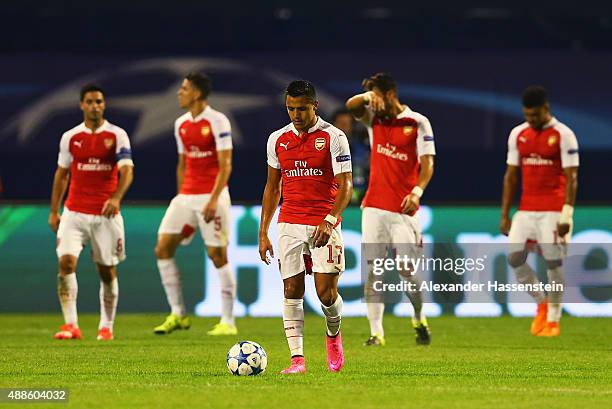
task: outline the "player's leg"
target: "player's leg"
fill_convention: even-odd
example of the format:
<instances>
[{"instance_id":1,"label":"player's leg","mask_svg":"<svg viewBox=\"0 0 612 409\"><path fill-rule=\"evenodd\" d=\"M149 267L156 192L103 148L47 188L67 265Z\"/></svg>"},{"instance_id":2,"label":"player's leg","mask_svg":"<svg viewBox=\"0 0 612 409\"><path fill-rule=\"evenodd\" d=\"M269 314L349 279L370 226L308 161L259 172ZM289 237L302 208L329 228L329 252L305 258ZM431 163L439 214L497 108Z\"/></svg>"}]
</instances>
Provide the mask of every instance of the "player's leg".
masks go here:
<instances>
[{"instance_id":1,"label":"player's leg","mask_svg":"<svg viewBox=\"0 0 612 409\"><path fill-rule=\"evenodd\" d=\"M567 238L559 238L557 234L557 225L560 214L559 212L543 212L537 224L538 241L547 266L548 283L552 284L556 287L560 285L560 289L555 288L548 292L548 304L546 320L546 326L536 335L540 336L560 336L559 323L562 311L562 303L564 280L564 271L562 266L565 253L566 239L569 240L569 233Z\"/></svg>"},{"instance_id":2,"label":"player's leg","mask_svg":"<svg viewBox=\"0 0 612 409\"><path fill-rule=\"evenodd\" d=\"M367 308L367 316L370 327L370 336L363 345L370 346L385 345L383 322L383 316L385 307L383 294L373 290L373 282L374 276L372 270L372 266L368 265L368 275L366 284L364 287L364 292ZM381 220L382 210L367 207L362 210L362 241L367 247L367 252L372 254L372 258L377 257L385 257L386 249L386 245L391 242L388 232Z\"/></svg>"},{"instance_id":3,"label":"player's leg","mask_svg":"<svg viewBox=\"0 0 612 409\"><path fill-rule=\"evenodd\" d=\"M57 243L56 250L58 258L58 267L57 286L58 296L62 311L65 323L61 326L60 331L55 334L55 339L80 339L82 335L78 325L77 305L78 285L76 276L76 272L78 257L87 239L87 236L82 225L85 221L83 217L66 209L62 215L57 235Z\"/></svg>"},{"instance_id":4,"label":"player's leg","mask_svg":"<svg viewBox=\"0 0 612 409\"><path fill-rule=\"evenodd\" d=\"M420 227L417 217L413 216L398 214L394 214L393 217L399 219L395 221L391 217L387 220L393 243L394 253L400 256L406 256L413 259L419 258L422 254L422 243ZM414 312L412 319L412 325L415 332L415 341L417 345L429 345L431 342L431 333L428 322L423 310L423 297L421 289L422 283L421 272L412 270L410 271L399 271L400 279L410 284L409 289L406 294L412 304Z\"/></svg>"},{"instance_id":5,"label":"player's leg","mask_svg":"<svg viewBox=\"0 0 612 409\"><path fill-rule=\"evenodd\" d=\"M534 270L526 263L528 254L526 244L528 240L537 240L537 234L535 228L536 218L538 212L517 211L514 215L509 233L509 248L508 263L512 267L518 282L524 284L539 285L540 282ZM546 295L543 291L533 290L528 292L537 304L537 312L531 324L530 331L533 336L542 330L546 323L547 307Z\"/></svg>"},{"instance_id":6,"label":"player's leg","mask_svg":"<svg viewBox=\"0 0 612 409\"><path fill-rule=\"evenodd\" d=\"M201 214L197 217L203 239L207 247L207 254L215 267L219 276L221 297L221 318L219 323L214 326L212 330L208 331L208 335L237 335L237 330L233 313L233 309L237 292L235 274L228 260L227 247L229 238L230 224L230 216L231 202L226 188L220 195L218 202L217 211L214 220L208 223L205 223ZM197 205L201 209L205 206L206 202L203 202ZM206 195L207 202L209 195Z\"/></svg>"},{"instance_id":7,"label":"player's leg","mask_svg":"<svg viewBox=\"0 0 612 409\"><path fill-rule=\"evenodd\" d=\"M193 237L197 223L196 213L186 205L186 196L178 195L171 202L163 218L158 231L158 237L155 252L160 276L171 312L162 324L154 328L154 333L161 335L170 333L178 329L188 329L191 324L186 312L186 308L183 297L181 276L175 258L176 251L180 243L188 244Z\"/></svg>"},{"instance_id":8,"label":"player's leg","mask_svg":"<svg viewBox=\"0 0 612 409\"><path fill-rule=\"evenodd\" d=\"M208 246L207 251L208 255L216 269L219 277L221 297L221 318L219 323L215 325L213 329L208 331L208 335L237 335L237 329L233 312L237 289L235 275L227 257L227 247L214 247Z\"/></svg>"},{"instance_id":9,"label":"player's leg","mask_svg":"<svg viewBox=\"0 0 612 409\"><path fill-rule=\"evenodd\" d=\"M116 266L112 266L96 263L97 269L101 280L100 285L99 297L100 301L100 319L97 338L99 340L113 340L113 331L119 292L117 277L117 271Z\"/></svg>"},{"instance_id":10,"label":"player's leg","mask_svg":"<svg viewBox=\"0 0 612 409\"><path fill-rule=\"evenodd\" d=\"M91 225L91 244L93 259L100 277L99 299L100 303L100 318L97 340L112 340L117 305L119 292L116 266L126 258L126 247L123 218L120 213L113 217L107 218L100 216L95 218Z\"/></svg>"},{"instance_id":11,"label":"player's leg","mask_svg":"<svg viewBox=\"0 0 612 409\"><path fill-rule=\"evenodd\" d=\"M284 296L283 305L283 326L291 356L291 365L280 373L287 374L302 373L306 372L303 341L304 315L303 299L305 288L304 282L305 278L305 265L303 255L304 249L306 245L304 241L306 235L301 233L304 226L285 223L278 223L278 229L279 237L278 241L280 274L283 281Z\"/></svg>"},{"instance_id":12,"label":"player's leg","mask_svg":"<svg viewBox=\"0 0 612 409\"><path fill-rule=\"evenodd\" d=\"M334 372L340 371L344 365L344 356L340 329L342 312L343 300L338 291L338 281L340 274L345 270L344 249L341 227L337 226L333 231L326 246L319 248L310 248L312 259L316 290L326 322L326 342L328 369Z\"/></svg>"}]
</instances>

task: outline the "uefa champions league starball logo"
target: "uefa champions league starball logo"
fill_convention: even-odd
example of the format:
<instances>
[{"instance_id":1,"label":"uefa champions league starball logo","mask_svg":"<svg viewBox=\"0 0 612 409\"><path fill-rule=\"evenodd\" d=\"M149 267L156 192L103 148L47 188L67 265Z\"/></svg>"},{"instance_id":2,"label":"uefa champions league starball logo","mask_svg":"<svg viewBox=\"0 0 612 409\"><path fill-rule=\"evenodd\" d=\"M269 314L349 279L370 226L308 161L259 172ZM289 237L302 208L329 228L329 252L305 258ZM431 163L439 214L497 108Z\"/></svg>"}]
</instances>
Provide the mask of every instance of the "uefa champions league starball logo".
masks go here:
<instances>
[{"instance_id":1,"label":"uefa champions league starball logo","mask_svg":"<svg viewBox=\"0 0 612 409\"><path fill-rule=\"evenodd\" d=\"M27 145L42 137L41 133L52 118L59 113L77 109L77 100L82 84L92 82L101 84L106 92L107 110L129 114L136 114L136 120L129 137L134 146L141 146L173 134L174 120L183 113L177 103L177 92L185 75L191 71L204 72L211 77L213 91L210 97L210 105L225 114L233 125L232 134L234 145L239 148L245 139L245 133L249 132L248 139L252 138L254 125L238 118L243 114L252 114L259 116L282 115L282 97L284 88L294 78L290 74L279 72L268 67L253 66L243 62L229 59L203 58L157 58L129 62L112 70L102 70L86 74L33 101L8 121L0 130L0 134L16 137L20 145ZM342 102L319 88L318 92L322 113L329 114ZM260 137L264 139L272 129L262 129ZM281 127L283 121L275 125Z\"/></svg>"}]
</instances>

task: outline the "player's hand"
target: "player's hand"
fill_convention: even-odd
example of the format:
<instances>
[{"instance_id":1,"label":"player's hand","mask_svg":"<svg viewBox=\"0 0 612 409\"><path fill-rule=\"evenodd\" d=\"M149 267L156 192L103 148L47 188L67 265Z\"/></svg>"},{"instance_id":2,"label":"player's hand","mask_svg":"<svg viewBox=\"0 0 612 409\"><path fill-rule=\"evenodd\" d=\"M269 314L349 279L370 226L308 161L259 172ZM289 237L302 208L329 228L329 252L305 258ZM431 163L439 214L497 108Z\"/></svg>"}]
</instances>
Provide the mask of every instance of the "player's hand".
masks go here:
<instances>
[{"instance_id":1,"label":"player's hand","mask_svg":"<svg viewBox=\"0 0 612 409\"><path fill-rule=\"evenodd\" d=\"M410 216L413 216L418 208L420 203L420 198L416 195L411 193L407 195L406 196L401 203L402 213L407 214Z\"/></svg>"},{"instance_id":2,"label":"player's hand","mask_svg":"<svg viewBox=\"0 0 612 409\"><path fill-rule=\"evenodd\" d=\"M102 211L102 215L108 218L110 218L114 216L119 213L120 207L120 200L116 198L111 197L110 199L106 200L106 201L103 206Z\"/></svg>"},{"instance_id":3,"label":"player's hand","mask_svg":"<svg viewBox=\"0 0 612 409\"><path fill-rule=\"evenodd\" d=\"M312 235L313 243L315 248L323 247L327 244L332 233L333 225L324 219L315 229Z\"/></svg>"},{"instance_id":4,"label":"player's hand","mask_svg":"<svg viewBox=\"0 0 612 409\"><path fill-rule=\"evenodd\" d=\"M373 91L372 91L365 92L369 99L369 105L374 112L383 111L385 108L385 104L384 99Z\"/></svg>"},{"instance_id":5,"label":"player's hand","mask_svg":"<svg viewBox=\"0 0 612 409\"><path fill-rule=\"evenodd\" d=\"M214 219L217 211L218 201L217 199L213 199L211 198L206 205L202 211L202 214L206 223L208 223Z\"/></svg>"},{"instance_id":6,"label":"player's hand","mask_svg":"<svg viewBox=\"0 0 612 409\"><path fill-rule=\"evenodd\" d=\"M56 233L58 229L60 221L60 214L57 212L51 212L49 215L48 219L48 223L53 232Z\"/></svg>"},{"instance_id":7,"label":"player's hand","mask_svg":"<svg viewBox=\"0 0 612 409\"><path fill-rule=\"evenodd\" d=\"M259 237L259 252L261 260L265 262L268 266L271 262L267 255L267 251L268 252L270 253L270 257L274 258L273 247L267 235L262 235L260 236Z\"/></svg>"},{"instance_id":8,"label":"player's hand","mask_svg":"<svg viewBox=\"0 0 612 409\"><path fill-rule=\"evenodd\" d=\"M503 216L501 219L499 228L501 233L506 236L508 236L511 226L511 219L508 217Z\"/></svg>"},{"instance_id":9,"label":"player's hand","mask_svg":"<svg viewBox=\"0 0 612 409\"><path fill-rule=\"evenodd\" d=\"M569 232L571 228L571 225L568 223L564 223L562 224L557 224L557 228L558 236L562 238L566 238L565 237Z\"/></svg>"}]
</instances>

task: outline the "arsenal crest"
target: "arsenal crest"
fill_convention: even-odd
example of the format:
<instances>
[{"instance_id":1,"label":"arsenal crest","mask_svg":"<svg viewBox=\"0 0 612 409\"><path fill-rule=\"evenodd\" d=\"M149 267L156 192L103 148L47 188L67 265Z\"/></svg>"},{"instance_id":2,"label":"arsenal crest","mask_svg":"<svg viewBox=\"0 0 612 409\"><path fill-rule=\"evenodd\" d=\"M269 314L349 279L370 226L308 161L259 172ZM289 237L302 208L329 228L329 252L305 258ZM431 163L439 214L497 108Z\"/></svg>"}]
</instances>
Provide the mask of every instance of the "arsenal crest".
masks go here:
<instances>
[{"instance_id":1,"label":"arsenal crest","mask_svg":"<svg viewBox=\"0 0 612 409\"><path fill-rule=\"evenodd\" d=\"M403 131L404 135L408 135L412 133L414 129L414 127L410 126L405 126L404 128L403 126Z\"/></svg>"},{"instance_id":2,"label":"arsenal crest","mask_svg":"<svg viewBox=\"0 0 612 409\"><path fill-rule=\"evenodd\" d=\"M105 138L104 140L104 144L106 148L107 149L111 149L113 147L114 143L113 139L111 138Z\"/></svg>"},{"instance_id":3,"label":"arsenal crest","mask_svg":"<svg viewBox=\"0 0 612 409\"><path fill-rule=\"evenodd\" d=\"M325 138L316 138L315 141L314 145L317 150L323 150L325 147L326 143Z\"/></svg>"},{"instance_id":4,"label":"arsenal crest","mask_svg":"<svg viewBox=\"0 0 612 409\"><path fill-rule=\"evenodd\" d=\"M206 126L205 126L201 128L201 132L203 137L207 137L210 133L211 132L210 127Z\"/></svg>"},{"instance_id":5,"label":"arsenal crest","mask_svg":"<svg viewBox=\"0 0 612 409\"><path fill-rule=\"evenodd\" d=\"M557 141L557 137L554 135L550 135L548 139L548 144L549 146L553 146Z\"/></svg>"}]
</instances>

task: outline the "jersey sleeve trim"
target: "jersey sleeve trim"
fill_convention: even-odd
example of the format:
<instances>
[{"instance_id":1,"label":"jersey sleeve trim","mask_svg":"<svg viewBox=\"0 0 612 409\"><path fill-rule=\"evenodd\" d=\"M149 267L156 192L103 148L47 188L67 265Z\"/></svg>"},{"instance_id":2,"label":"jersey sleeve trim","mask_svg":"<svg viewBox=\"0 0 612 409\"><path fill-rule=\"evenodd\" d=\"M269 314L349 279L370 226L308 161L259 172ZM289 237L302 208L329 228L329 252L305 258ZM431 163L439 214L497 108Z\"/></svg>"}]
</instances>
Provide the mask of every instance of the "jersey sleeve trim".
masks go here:
<instances>
[{"instance_id":1,"label":"jersey sleeve trim","mask_svg":"<svg viewBox=\"0 0 612 409\"><path fill-rule=\"evenodd\" d=\"M422 115L418 115L417 142L417 158L426 155L436 155L435 147L433 130L429 121L428 118Z\"/></svg>"},{"instance_id":2,"label":"jersey sleeve trim","mask_svg":"<svg viewBox=\"0 0 612 409\"><path fill-rule=\"evenodd\" d=\"M525 123L512 129L509 136L508 141L508 150L506 164L512 166L520 166L520 155L517 144L517 139L520 132L525 128Z\"/></svg>"},{"instance_id":3,"label":"jersey sleeve trim","mask_svg":"<svg viewBox=\"0 0 612 409\"><path fill-rule=\"evenodd\" d=\"M283 128L274 132L269 136L267 144L267 162L269 166L276 169L281 169L280 164L276 150L276 146L279 138L284 132L287 128Z\"/></svg>"},{"instance_id":4,"label":"jersey sleeve trim","mask_svg":"<svg viewBox=\"0 0 612 409\"><path fill-rule=\"evenodd\" d=\"M57 162L58 166L66 169L70 168L71 164L73 160L73 157L70 151L70 142L72 137L75 133L70 131L63 134L60 141L58 158Z\"/></svg>"},{"instance_id":5,"label":"jersey sleeve trim","mask_svg":"<svg viewBox=\"0 0 612 409\"><path fill-rule=\"evenodd\" d=\"M579 148L577 139L574 133L570 128L562 124L558 127L560 136L561 164L563 168L574 167L579 167Z\"/></svg>"},{"instance_id":6,"label":"jersey sleeve trim","mask_svg":"<svg viewBox=\"0 0 612 409\"><path fill-rule=\"evenodd\" d=\"M352 166L350 148L347 137L343 132L336 128L331 127L328 131L330 136L330 151L334 175L342 173L352 172Z\"/></svg>"},{"instance_id":7,"label":"jersey sleeve trim","mask_svg":"<svg viewBox=\"0 0 612 409\"><path fill-rule=\"evenodd\" d=\"M184 122L187 114L178 118L175 122L174 130L174 134L177 146L177 152L179 155L184 153L185 152L184 145L180 136L180 127Z\"/></svg>"},{"instance_id":8,"label":"jersey sleeve trim","mask_svg":"<svg viewBox=\"0 0 612 409\"><path fill-rule=\"evenodd\" d=\"M231 125L228 118L223 114L218 111L216 117L211 121L211 125L215 141L216 150L219 151L232 149L233 147L231 135Z\"/></svg>"}]
</instances>

